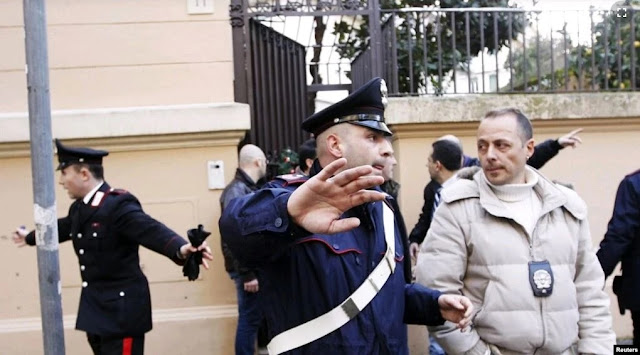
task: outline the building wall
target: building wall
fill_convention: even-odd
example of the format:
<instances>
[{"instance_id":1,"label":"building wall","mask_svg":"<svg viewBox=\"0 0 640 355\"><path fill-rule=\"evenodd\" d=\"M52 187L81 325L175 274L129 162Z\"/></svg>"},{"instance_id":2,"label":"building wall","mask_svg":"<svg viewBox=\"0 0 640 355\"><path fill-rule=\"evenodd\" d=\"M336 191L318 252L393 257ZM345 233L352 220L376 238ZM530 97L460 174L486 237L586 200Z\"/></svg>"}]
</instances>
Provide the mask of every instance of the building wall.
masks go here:
<instances>
[{"instance_id":1,"label":"building wall","mask_svg":"<svg viewBox=\"0 0 640 355\"><path fill-rule=\"evenodd\" d=\"M231 29L228 18L228 1L214 0L214 14L191 15L187 14L187 0L151 0L106 2L95 0L79 1L55 0L46 2L51 98L53 110L69 109L185 104L211 102L233 102L233 59L231 47ZM1 1L0 6L0 46L3 50L0 69L0 112L25 112L27 108L22 1Z\"/></svg>"},{"instance_id":2,"label":"building wall","mask_svg":"<svg viewBox=\"0 0 640 355\"><path fill-rule=\"evenodd\" d=\"M251 125L248 105L233 103L233 58L227 1L215 0L212 14L189 15L186 0L86 1L53 0L46 3L49 68L53 136L71 145L108 149L111 153L104 161L106 179L112 186L127 189L139 198L145 211L182 235L201 222L212 234L208 240L215 254L210 271L202 271L199 280L187 282L179 267L163 257L141 248L141 264L150 281L153 304L154 330L147 334L146 349L148 354L233 353L233 341L237 314L235 288L224 270L217 223L220 216L219 197L222 189L208 189L207 161L220 159L224 164L224 183L230 182L237 166L237 144ZM11 232L21 224L33 229L33 203L29 139L22 1L0 1L0 125L0 195L3 201L11 201L0 216L0 258L4 271L1 277L5 292L0 295L0 354L43 354L36 248L16 248L11 241ZM77 259L69 242L59 246L66 354L90 354L84 333L74 330L80 287ZM59 216L65 216L71 202L62 188L56 184L56 205Z\"/></svg>"},{"instance_id":3,"label":"building wall","mask_svg":"<svg viewBox=\"0 0 640 355\"><path fill-rule=\"evenodd\" d=\"M401 184L399 201L407 226L410 231L417 221L423 204L423 189L430 179L426 165L432 142L443 134L454 134L460 137L466 154L476 157L475 136L479 119L490 109L508 106L520 107L532 120L535 140L539 142L549 138L556 138L576 128L584 128L580 135L584 143L575 149L565 148L542 168L541 172L549 178L572 184L588 206L591 235L595 249L604 236L612 211L618 184L624 176L640 168L640 153L636 147L640 133L640 95L636 93L602 93L596 94L518 95L486 95L457 97L399 98L391 99L386 112L387 119L394 133L394 147L399 163L395 174ZM632 338L632 329L629 311L622 317L618 311L617 300L611 291L612 277L606 280L605 288L611 297L611 310L614 321L614 329L619 338ZM413 354L426 354L426 327L410 326L410 344Z\"/></svg>"}]
</instances>

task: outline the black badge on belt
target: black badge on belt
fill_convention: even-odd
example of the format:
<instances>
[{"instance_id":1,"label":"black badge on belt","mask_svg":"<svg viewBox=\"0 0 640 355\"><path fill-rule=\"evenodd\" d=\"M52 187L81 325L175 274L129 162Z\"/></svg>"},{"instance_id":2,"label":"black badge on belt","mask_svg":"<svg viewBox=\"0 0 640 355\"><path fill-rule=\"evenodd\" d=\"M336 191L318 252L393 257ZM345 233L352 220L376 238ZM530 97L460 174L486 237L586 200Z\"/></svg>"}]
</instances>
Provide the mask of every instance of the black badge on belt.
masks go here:
<instances>
[{"instance_id":1,"label":"black badge on belt","mask_svg":"<svg viewBox=\"0 0 640 355\"><path fill-rule=\"evenodd\" d=\"M539 297L546 297L552 294L554 281L551 267L548 261L533 261L529 262L529 281L533 291L534 296Z\"/></svg>"}]
</instances>

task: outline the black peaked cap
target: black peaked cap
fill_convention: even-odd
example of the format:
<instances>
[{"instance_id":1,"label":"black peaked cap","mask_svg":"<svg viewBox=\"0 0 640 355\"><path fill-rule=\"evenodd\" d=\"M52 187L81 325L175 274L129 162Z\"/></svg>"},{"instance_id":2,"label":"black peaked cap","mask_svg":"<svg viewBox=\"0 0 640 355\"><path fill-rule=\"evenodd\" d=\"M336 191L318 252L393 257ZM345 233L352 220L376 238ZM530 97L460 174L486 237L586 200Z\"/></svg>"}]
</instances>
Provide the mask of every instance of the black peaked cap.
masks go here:
<instances>
[{"instance_id":1,"label":"black peaked cap","mask_svg":"<svg viewBox=\"0 0 640 355\"><path fill-rule=\"evenodd\" d=\"M306 131L312 133L316 136L333 125L346 122L366 127L383 133L386 135L392 135L392 133L386 125L384 119L384 112L387 100L387 89L386 84L383 79L376 77L352 93L344 99L314 114L306 119L302 123L302 128Z\"/></svg>"},{"instance_id":2,"label":"black peaked cap","mask_svg":"<svg viewBox=\"0 0 640 355\"><path fill-rule=\"evenodd\" d=\"M59 164L56 170L61 170L73 164L96 164L101 165L103 157L110 154L106 151L82 147L69 147L64 145L57 139L55 139Z\"/></svg>"}]
</instances>

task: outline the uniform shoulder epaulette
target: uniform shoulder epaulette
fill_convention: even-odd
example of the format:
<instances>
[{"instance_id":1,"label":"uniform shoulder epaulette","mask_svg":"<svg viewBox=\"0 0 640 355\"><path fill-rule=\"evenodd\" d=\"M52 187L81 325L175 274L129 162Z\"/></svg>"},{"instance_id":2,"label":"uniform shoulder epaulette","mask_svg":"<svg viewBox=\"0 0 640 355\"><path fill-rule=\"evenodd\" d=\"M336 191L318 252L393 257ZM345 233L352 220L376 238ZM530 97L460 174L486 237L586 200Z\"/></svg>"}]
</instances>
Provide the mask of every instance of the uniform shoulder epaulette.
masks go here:
<instances>
[{"instance_id":1,"label":"uniform shoulder epaulette","mask_svg":"<svg viewBox=\"0 0 640 355\"><path fill-rule=\"evenodd\" d=\"M127 190L123 189L111 188L108 193L111 195L119 195L128 194L129 192Z\"/></svg>"},{"instance_id":2,"label":"uniform shoulder epaulette","mask_svg":"<svg viewBox=\"0 0 640 355\"><path fill-rule=\"evenodd\" d=\"M302 174L287 174L283 175L280 175L275 177L276 180L281 180L283 181L283 185L284 187L292 185L298 185L303 183L309 179L308 177Z\"/></svg>"}]
</instances>

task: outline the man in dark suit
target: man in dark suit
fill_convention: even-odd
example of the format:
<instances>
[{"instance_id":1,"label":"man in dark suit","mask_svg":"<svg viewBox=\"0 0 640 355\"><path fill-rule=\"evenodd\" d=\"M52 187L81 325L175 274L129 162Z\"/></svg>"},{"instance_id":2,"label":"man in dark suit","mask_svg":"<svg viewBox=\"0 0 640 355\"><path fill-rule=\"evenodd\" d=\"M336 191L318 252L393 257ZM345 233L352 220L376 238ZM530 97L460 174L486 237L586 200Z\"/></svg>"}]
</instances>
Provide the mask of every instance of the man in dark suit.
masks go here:
<instances>
[{"instance_id":1,"label":"man in dark suit","mask_svg":"<svg viewBox=\"0 0 640 355\"><path fill-rule=\"evenodd\" d=\"M155 220L145 213L136 197L124 190L111 188L103 179L102 159L109 152L87 148L73 148L64 146L60 141L56 140L59 165L57 169L61 171L60 183L74 201L70 207L68 216L58 220L59 242L71 240L78 259L82 282L82 289L76 325L76 329L85 331L94 355L144 354L144 334L152 329L150 292L147 279L140 268L138 249L140 245L166 256L180 266L192 252L202 251L205 259L212 260L210 250L205 243L196 248L163 224ZM14 242L19 245L36 245L36 231L28 232L22 227L13 233ZM207 262L203 261L204 267L208 268Z\"/></svg>"},{"instance_id":2,"label":"man in dark suit","mask_svg":"<svg viewBox=\"0 0 640 355\"><path fill-rule=\"evenodd\" d=\"M622 265L622 274L614 279L613 289L618 298L619 308L623 315L627 308L631 311L633 325L633 345L640 346L640 295L640 170L628 175L623 179L618 188L613 213L606 234L600 245L597 255L606 277L612 273L619 261Z\"/></svg>"}]
</instances>

